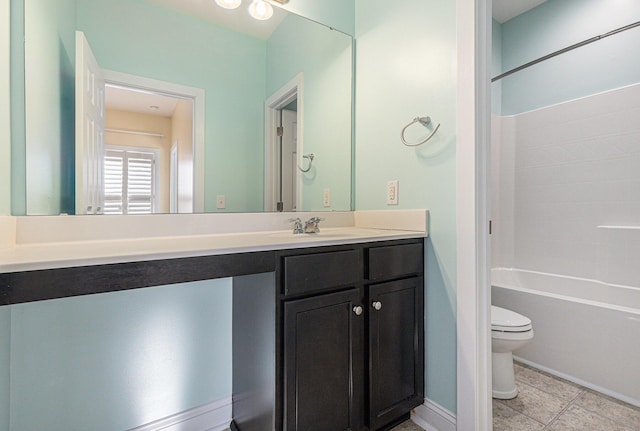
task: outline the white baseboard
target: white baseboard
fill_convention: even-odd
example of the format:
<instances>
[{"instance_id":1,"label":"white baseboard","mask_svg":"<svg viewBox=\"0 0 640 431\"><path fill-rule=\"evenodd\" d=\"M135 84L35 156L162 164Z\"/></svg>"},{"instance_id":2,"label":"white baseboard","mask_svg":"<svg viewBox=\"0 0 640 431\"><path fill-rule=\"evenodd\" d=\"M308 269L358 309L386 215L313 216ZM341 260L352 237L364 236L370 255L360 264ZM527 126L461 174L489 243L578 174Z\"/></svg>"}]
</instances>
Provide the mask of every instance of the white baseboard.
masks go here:
<instances>
[{"instance_id":1,"label":"white baseboard","mask_svg":"<svg viewBox=\"0 0 640 431\"><path fill-rule=\"evenodd\" d=\"M222 431L227 429L232 419L232 397L219 400L175 414L129 430L130 431Z\"/></svg>"},{"instance_id":2,"label":"white baseboard","mask_svg":"<svg viewBox=\"0 0 640 431\"><path fill-rule=\"evenodd\" d=\"M412 421L423 428L427 431L456 431L456 417L454 414L438 404L432 401L427 399L424 404L414 409L411 417Z\"/></svg>"}]
</instances>

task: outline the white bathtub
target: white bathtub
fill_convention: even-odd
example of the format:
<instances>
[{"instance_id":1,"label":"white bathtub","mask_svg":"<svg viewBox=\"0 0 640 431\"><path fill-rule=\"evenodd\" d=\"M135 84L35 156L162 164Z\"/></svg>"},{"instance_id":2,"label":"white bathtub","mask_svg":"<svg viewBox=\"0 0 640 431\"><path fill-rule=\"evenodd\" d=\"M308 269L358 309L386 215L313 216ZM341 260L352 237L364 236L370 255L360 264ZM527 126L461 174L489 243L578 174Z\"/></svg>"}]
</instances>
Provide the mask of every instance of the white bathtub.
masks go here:
<instances>
[{"instance_id":1,"label":"white bathtub","mask_svg":"<svg viewBox=\"0 0 640 431\"><path fill-rule=\"evenodd\" d=\"M533 366L640 407L640 288L602 283L598 281L516 269L496 268L491 270L492 282L492 304L513 310L530 318L534 329L534 338L530 344L514 352L515 358Z\"/></svg>"}]
</instances>

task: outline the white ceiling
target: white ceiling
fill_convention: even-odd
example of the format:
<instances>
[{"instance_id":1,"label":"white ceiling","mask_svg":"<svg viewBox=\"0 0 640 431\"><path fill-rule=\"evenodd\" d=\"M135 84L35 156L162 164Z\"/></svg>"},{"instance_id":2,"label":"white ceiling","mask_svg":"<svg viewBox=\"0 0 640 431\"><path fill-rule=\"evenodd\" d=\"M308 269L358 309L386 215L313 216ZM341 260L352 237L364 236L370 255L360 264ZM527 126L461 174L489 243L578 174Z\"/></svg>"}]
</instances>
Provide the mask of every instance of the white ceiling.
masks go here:
<instances>
[{"instance_id":1,"label":"white ceiling","mask_svg":"<svg viewBox=\"0 0 640 431\"><path fill-rule=\"evenodd\" d=\"M105 99L107 108L110 109L167 117L172 117L176 107L177 103L180 99L142 91L138 91L107 85L105 89ZM156 110L150 107L158 107Z\"/></svg>"},{"instance_id":2,"label":"white ceiling","mask_svg":"<svg viewBox=\"0 0 640 431\"><path fill-rule=\"evenodd\" d=\"M231 10L225 9L217 5L214 0L144 0L149 3L174 11L208 21L216 25L223 27L255 37L265 40L269 38L272 33L284 19L288 12L274 5L274 14L269 20L261 21L254 19L249 15L248 10L251 0L243 0L242 5L236 9Z\"/></svg>"},{"instance_id":3,"label":"white ceiling","mask_svg":"<svg viewBox=\"0 0 640 431\"><path fill-rule=\"evenodd\" d=\"M493 0L493 18L497 20L498 22L503 23L547 1L548 0Z\"/></svg>"}]
</instances>

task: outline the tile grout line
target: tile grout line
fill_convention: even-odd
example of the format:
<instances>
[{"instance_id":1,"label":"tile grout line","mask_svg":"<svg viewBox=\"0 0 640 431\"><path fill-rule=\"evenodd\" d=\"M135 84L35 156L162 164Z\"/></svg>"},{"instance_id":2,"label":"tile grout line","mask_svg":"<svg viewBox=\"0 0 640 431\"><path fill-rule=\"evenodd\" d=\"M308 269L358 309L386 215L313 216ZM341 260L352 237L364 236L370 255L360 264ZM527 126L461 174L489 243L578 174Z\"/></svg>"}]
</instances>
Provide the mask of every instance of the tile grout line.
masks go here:
<instances>
[{"instance_id":1,"label":"tile grout line","mask_svg":"<svg viewBox=\"0 0 640 431\"><path fill-rule=\"evenodd\" d=\"M527 414L512 407L505 402L505 400L497 399L499 403L500 403L505 407L523 416L540 424L544 427L546 428L546 424L535 418ZM525 385L529 387L534 389L538 389L538 388L517 379L515 380L520 384Z\"/></svg>"},{"instance_id":2,"label":"tile grout line","mask_svg":"<svg viewBox=\"0 0 640 431\"><path fill-rule=\"evenodd\" d=\"M540 392L555 399L567 404L551 417L546 424L524 412L508 404L506 400L499 400L495 399L502 407L507 409L542 426L541 431L550 431L571 408L580 408L623 429L631 431L627 422L621 418L611 416L598 409L592 409L585 405L582 405L577 402L587 394L594 392L600 397L607 399L604 395L556 376L544 372L533 367L526 366L526 364L519 364L524 368L530 370L536 374L547 377L559 383L568 384L575 387L577 391L575 395L567 397L563 396L558 396L558 394L569 395L571 394L559 389L553 392L553 387L545 386L536 386L538 381L535 377L532 381L529 375L526 380L522 380L516 376L516 380L517 384ZM625 407L628 403L619 403L614 400L613 402Z\"/></svg>"},{"instance_id":3,"label":"tile grout line","mask_svg":"<svg viewBox=\"0 0 640 431\"><path fill-rule=\"evenodd\" d=\"M557 421L559 417L567 411L583 393L587 393L585 388L579 388L578 393L570 399L566 400L567 404L546 423L544 423L537 419L532 417L525 413L517 410L509 406L504 402L503 405L544 426L541 431L545 431L549 429L549 427ZM528 383L516 377L516 382L544 393L564 402L565 400L554 393L548 391ZM532 370L534 372L549 377L555 381L562 383L566 383L563 379L559 379L555 376L544 373L534 368L525 365L524 367Z\"/></svg>"},{"instance_id":4,"label":"tile grout line","mask_svg":"<svg viewBox=\"0 0 640 431\"><path fill-rule=\"evenodd\" d=\"M583 409L592 414L609 421L625 429L629 428L629 424L625 423L626 422L620 420L619 418L610 416L597 409L596 410L592 409L585 405L577 405L578 407ZM604 397L604 395L592 390L585 388L584 393L595 392L595 396ZM620 406L616 401L610 401Z\"/></svg>"},{"instance_id":5,"label":"tile grout line","mask_svg":"<svg viewBox=\"0 0 640 431\"><path fill-rule=\"evenodd\" d=\"M581 389L578 393L578 394L574 396L560 412L555 415L543 429L542 431L546 431L572 406L576 405L577 400L582 394L586 393L586 389Z\"/></svg>"},{"instance_id":6,"label":"tile grout line","mask_svg":"<svg viewBox=\"0 0 640 431\"><path fill-rule=\"evenodd\" d=\"M543 426L543 427L547 427L544 423L539 420L532 417L523 412L517 410L507 404L501 400L498 400L502 405L510 410L531 420ZM540 431L542 431L545 429L543 428L544 429Z\"/></svg>"}]
</instances>

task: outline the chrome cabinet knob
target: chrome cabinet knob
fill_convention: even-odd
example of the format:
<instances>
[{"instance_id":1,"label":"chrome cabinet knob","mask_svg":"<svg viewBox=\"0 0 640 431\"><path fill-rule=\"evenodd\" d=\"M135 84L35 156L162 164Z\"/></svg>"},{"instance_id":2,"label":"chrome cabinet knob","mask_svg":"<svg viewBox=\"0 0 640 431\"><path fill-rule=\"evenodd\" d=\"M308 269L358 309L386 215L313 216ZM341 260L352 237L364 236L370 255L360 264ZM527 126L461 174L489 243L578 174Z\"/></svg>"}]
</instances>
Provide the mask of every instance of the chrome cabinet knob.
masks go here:
<instances>
[{"instance_id":1,"label":"chrome cabinet knob","mask_svg":"<svg viewBox=\"0 0 640 431\"><path fill-rule=\"evenodd\" d=\"M381 302L377 301L375 301L372 303L372 307L376 310L378 311L379 310L383 307L382 306Z\"/></svg>"},{"instance_id":2,"label":"chrome cabinet knob","mask_svg":"<svg viewBox=\"0 0 640 431\"><path fill-rule=\"evenodd\" d=\"M353 308L353 312L358 316L362 315L363 311L363 307L361 306L354 306Z\"/></svg>"}]
</instances>

